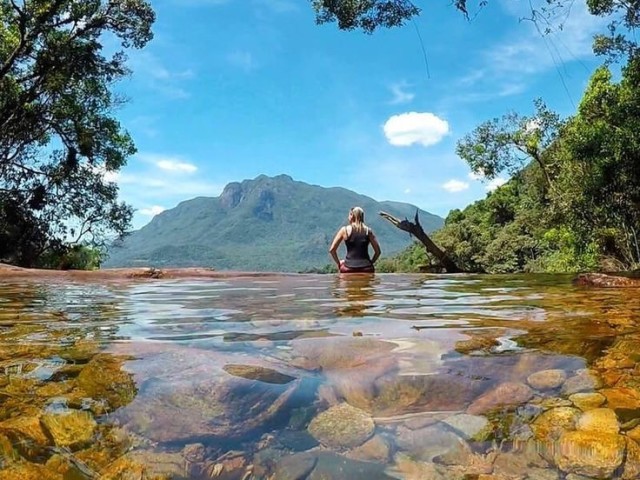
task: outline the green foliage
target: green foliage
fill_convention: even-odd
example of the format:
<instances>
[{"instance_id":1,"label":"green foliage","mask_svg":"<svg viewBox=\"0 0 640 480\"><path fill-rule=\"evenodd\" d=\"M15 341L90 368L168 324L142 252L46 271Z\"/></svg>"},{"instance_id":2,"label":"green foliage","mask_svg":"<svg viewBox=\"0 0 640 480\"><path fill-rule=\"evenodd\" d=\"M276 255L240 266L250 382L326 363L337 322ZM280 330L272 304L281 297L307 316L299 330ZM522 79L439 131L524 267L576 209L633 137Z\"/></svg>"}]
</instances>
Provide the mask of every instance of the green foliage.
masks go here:
<instances>
[{"instance_id":1,"label":"green foliage","mask_svg":"<svg viewBox=\"0 0 640 480\"><path fill-rule=\"evenodd\" d=\"M640 169L637 162L640 157L640 58L633 57L623 69L621 82L613 83L608 68L600 68L593 75L575 116L562 122L553 114L537 106L537 115L529 118L508 115L506 124L494 122L484 124L462 140L459 149L472 168L494 175L506 169L516 173L509 182L467 208L450 212L443 227L433 235L434 241L448 253L460 267L466 270L499 273L530 271L535 272L566 272L634 269L640 265ZM551 126L552 135L546 135L547 126L532 139L523 130L529 122ZM512 157L512 148L531 144L535 153L528 153L528 162ZM538 121L541 116L551 120Z\"/></svg>"},{"instance_id":2,"label":"green foliage","mask_svg":"<svg viewBox=\"0 0 640 480\"><path fill-rule=\"evenodd\" d=\"M416 0L310 0L316 15L316 21L320 24L336 22L341 30L350 30L359 29L367 33L373 33L377 28L399 27L423 12L417 4L427 4ZM609 23L606 31L594 37L593 48L596 53L605 56L610 61L633 57L639 50L634 32L640 25L640 2L619 0L587 0L588 9L592 15L607 19ZM571 15L572 0L535 0L529 3L530 15L528 19L534 22L541 34L546 35L562 30L564 21ZM468 18L470 5L467 0L452 0L453 7ZM481 9L488 4L490 0L478 0L476 9Z\"/></svg>"},{"instance_id":3,"label":"green foliage","mask_svg":"<svg viewBox=\"0 0 640 480\"><path fill-rule=\"evenodd\" d=\"M553 167L553 158L550 154L550 147L554 144L562 126L558 115L548 109L542 100L538 99L534 102L536 109L534 116L522 116L515 113L510 113L499 119L495 119L486 122L477 127L473 132L467 135L457 144L456 153L469 164L473 172L489 179L493 179L503 173L513 174L519 171L527 164L532 161L536 162L546 181L550 187Z\"/></svg>"},{"instance_id":4,"label":"green foliage","mask_svg":"<svg viewBox=\"0 0 640 480\"><path fill-rule=\"evenodd\" d=\"M111 93L112 84L128 74L124 49L143 47L150 39L154 13L146 0L26 0L22 2L0 0L0 236L3 241L0 250L0 260L33 267L44 253L65 254L68 242L76 243L83 241L99 246L110 233L122 234L128 228L132 214L131 208L117 201L117 186L105 180L105 173L118 171L135 151L132 140L111 114L121 101ZM101 42L108 35L119 41L123 50L106 57Z\"/></svg>"},{"instance_id":5,"label":"green foliage","mask_svg":"<svg viewBox=\"0 0 640 480\"><path fill-rule=\"evenodd\" d=\"M419 14L420 10L409 0L311 0L317 15L316 19L319 24L337 21L340 29L346 30L361 29L367 33L371 33L380 26L388 28L403 25L406 21Z\"/></svg>"},{"instance_id":6,"label":"green foliage","mask_svg":"<svg viewBox=\"0 0 640 480\"><path fill-rule=\"evenodd\" d=\"M72 245L65 248L46 252L38 259L37 267L67 270L71 269L76 270L96 270L100 268L104 255L100 249L91 247L86 245Z\"/></svg>"}]
</instances>

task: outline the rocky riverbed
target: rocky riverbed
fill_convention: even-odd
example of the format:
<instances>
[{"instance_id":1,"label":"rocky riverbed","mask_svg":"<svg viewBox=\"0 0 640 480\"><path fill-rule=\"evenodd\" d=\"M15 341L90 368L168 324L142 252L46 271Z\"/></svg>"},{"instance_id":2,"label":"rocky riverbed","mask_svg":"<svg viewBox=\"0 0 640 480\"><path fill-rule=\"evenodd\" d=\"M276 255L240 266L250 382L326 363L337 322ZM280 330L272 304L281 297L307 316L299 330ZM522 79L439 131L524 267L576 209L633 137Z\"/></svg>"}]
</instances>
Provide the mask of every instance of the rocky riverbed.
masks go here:
<instances>
[{"instance_id":1,"label":"rocky riverbed","mask_svg":"<svg viewBox=\"0 0 640 480\"><path fill-rule=\"evenodd\" d=\"M640 403L638 314L633 296L625 303L604 302L594 294L582 296L570 313L541 303L541 297L526 289L526 309L484 309L474 321L472 308L464 311L469 327L462 329L442 314L433 330L424 331L427 321L408 308L406 300L416 293L395 284L387 303L374 303L371 295L340 297L333 303L319 293L318 280L259 278L227 283L199 284L194 294L181 282L142 284L133 290L118 284L106 290L73 286L67 296L32 283L11 287L0 298L0 479L68 480L195 479L258 480L302 479L569 480L640 478ZM421 292L412 308L431 308L434 300ZM385 309L385 322L374 316L381 308L395 308L395 323ZM292 310L291 288L305 310ZM345 297L351 304L345 320ZM420 319L422 329L410 328Z\"/></svg>"}]
</instances>

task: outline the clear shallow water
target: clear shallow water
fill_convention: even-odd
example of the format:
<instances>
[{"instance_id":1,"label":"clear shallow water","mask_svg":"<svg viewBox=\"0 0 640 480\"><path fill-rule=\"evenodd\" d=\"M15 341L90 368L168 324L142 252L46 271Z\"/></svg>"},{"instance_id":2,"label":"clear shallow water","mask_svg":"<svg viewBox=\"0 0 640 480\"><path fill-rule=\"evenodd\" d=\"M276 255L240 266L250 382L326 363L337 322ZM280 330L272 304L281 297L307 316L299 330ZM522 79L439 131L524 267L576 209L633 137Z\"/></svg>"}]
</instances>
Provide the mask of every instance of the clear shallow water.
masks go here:
<instances>
[{"instance_id":1,"label":"clear shallow water","mask_svg":"<svg viewBox=\"0 0 640 480\"><path fill-rule=\"evenodd\" d=\"M490 478L554 479L558 478L640 478L640 379L636 365L640 355L640 297L634 289L606 290L574 288L567 276L470 276L384 275L370 276L297 275L229 278L218 281L154 281L124 284L39 284L35 282L0 285L0 478L195 478L255 479Z\"/></svg>"}]
</instances>

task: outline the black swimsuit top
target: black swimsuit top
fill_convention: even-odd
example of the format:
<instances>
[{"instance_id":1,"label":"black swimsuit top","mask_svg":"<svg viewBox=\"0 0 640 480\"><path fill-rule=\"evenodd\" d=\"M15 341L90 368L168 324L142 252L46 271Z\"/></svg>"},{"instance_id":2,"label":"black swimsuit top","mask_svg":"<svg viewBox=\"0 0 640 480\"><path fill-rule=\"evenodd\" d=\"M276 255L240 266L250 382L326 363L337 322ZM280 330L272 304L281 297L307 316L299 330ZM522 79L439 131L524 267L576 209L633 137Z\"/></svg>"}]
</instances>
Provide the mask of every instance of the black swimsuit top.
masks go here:
<instances>
[{"instance_id":1,"label":"black swimsuit top","mask_svg":"<svg viewBox=\"0 0 640 480\"><path fill-rule=\"evenodd\" d=\"M351 233L345 241L347 252L344 263L347 268L361 268L368 267L372 265L368 249L370 241L369 238L369 229L365 228L361 231L357 231L351 226Z\"/></svg>"}]
</instances>

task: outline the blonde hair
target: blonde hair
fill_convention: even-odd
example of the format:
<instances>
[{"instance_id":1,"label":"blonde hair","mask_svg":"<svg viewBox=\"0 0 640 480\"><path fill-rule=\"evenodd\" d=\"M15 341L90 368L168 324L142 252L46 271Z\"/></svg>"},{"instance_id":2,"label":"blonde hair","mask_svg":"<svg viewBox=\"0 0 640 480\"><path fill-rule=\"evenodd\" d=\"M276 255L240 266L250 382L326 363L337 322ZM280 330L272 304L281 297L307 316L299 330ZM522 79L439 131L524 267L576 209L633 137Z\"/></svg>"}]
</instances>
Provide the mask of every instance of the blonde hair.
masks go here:
<instances>
[{"instance_id":1,"label":"blonde hair","mask_svg":"<svg viewBox=\"0 0 640 480\"><path fill-rule=\"evenodd\" d=\"M350 213L351 217L351 224L353 228L357 231L361 231L368 228L364 223L364 210L360 207L351 207Z\"/></svg>"}]
</instances>

